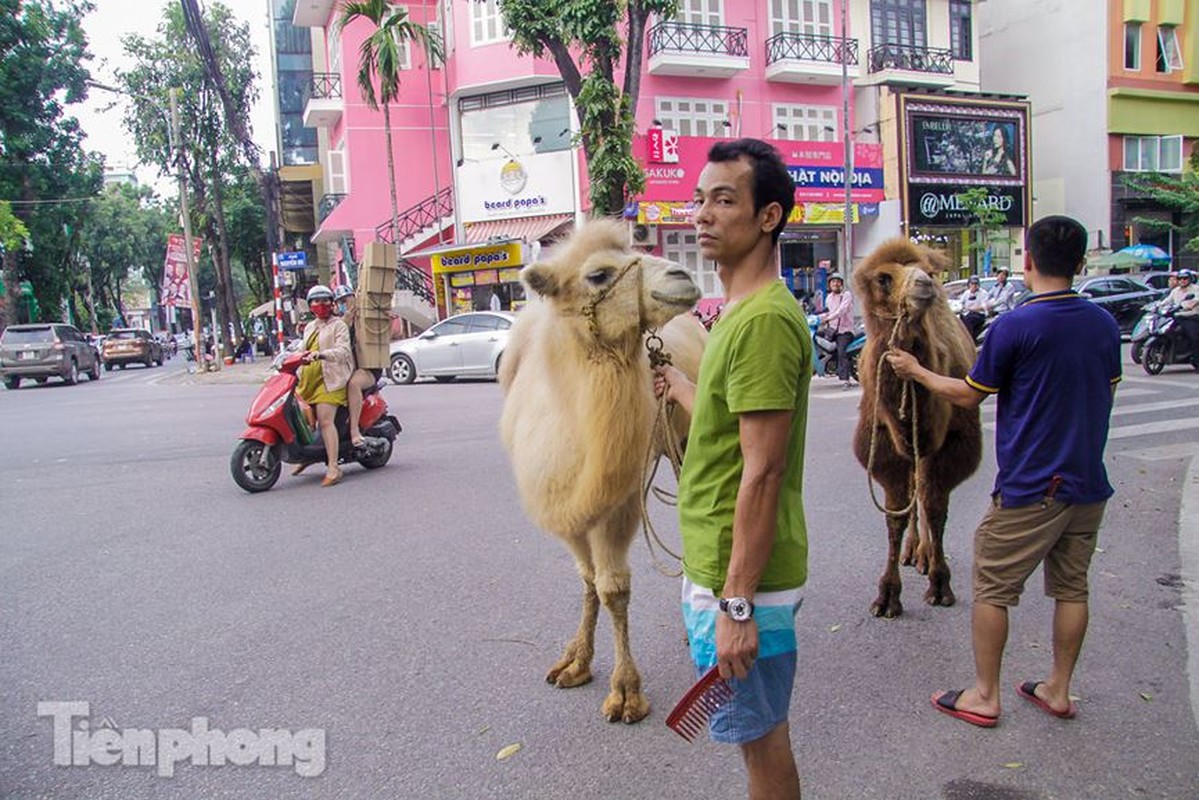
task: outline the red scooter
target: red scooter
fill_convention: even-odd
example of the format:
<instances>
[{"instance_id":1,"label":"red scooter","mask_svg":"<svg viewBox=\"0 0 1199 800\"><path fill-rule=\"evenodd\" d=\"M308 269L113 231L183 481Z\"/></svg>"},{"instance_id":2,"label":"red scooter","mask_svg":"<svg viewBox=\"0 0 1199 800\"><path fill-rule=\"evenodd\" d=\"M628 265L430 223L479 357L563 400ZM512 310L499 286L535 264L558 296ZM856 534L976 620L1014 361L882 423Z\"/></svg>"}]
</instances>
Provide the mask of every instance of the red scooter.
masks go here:
<instances>
[{"instance_id":1,"label":"red scooter","mask_svg":"<svg viewBox=\"0 0 1199 800\"><path fill-rule=\"evenodd\" d=\"M268 379L254 400L246 419L249 427L240 435L230 463L233 480L246 492L255 493L270 490L279 478L283 463L325 463L326 455L319 428L309 424L295 392L299 381L296 374L305 361L302 352L284 358L278 373ZM360 425L366 441L356 449L349 440L348 411L344 406L338 409L335 423L339 437L339 463L355 461L368 469L380 468L390 460L396 436L402 429L396 418L388 413L387 405L376 386L365 390Z\"/></svg>"}]
</instances>

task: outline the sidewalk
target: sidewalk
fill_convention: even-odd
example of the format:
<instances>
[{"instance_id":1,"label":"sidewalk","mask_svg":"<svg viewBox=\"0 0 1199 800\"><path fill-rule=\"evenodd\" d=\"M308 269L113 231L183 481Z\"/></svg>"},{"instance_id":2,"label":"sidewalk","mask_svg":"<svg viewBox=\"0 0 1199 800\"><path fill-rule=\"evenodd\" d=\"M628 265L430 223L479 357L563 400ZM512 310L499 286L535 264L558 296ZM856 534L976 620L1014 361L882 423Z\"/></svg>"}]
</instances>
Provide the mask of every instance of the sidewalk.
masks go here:
<instances>
[{"instance_id":1,"label":"sidewalk","mask_svg":"<svg viewBox=\"0 0 1199 800\"><path fill-rule=\"evenodd\" d=\"M263 383L271 374L271 360L265 356L253 362L237 363L230 365L221 365L220 371L198 373L186 370L175 372L163 377L158 383L172 385L257 384ZM194 364L189 363L188 367L193 368Z\"/></svg>"}]
</instances>

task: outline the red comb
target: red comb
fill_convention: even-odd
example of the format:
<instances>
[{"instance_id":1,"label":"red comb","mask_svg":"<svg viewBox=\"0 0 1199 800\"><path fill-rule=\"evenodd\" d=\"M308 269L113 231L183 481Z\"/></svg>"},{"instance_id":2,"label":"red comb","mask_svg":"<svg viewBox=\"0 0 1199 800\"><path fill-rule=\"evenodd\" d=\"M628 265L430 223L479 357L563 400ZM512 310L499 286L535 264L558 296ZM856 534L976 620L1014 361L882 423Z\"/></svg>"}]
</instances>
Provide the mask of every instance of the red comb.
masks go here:
<instances>
[{"instance_id":1,"label":"red comb","mask_svg":"<svg viewBox=\"0 0 1199 800\"><path fill-rule=\"evenodd\" d=\"M706 727L711 714L734 697L733 691L728 682L720 677L718 667L714 666L699 679L677 704L666 719L666 725L689 742Z\"/></svg>"}]
</instances>

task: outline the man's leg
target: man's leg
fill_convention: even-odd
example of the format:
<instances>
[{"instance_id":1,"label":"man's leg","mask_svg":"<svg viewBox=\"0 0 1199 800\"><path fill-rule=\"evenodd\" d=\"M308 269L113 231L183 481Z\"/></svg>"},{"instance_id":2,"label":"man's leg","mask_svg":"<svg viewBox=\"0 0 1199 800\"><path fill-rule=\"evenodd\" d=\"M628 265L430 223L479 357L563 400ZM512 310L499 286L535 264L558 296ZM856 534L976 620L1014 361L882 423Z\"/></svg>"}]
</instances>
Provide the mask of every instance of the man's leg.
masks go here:
<instances>
[{"instance_id":1,"label":"man's leg","mask_svg":"<svg viewBox=\"0 0 1199 800\"><path fill-rule=\"evenodd\" d=\"M973 691L967 691L958 705L965 708L994 716L998 715L1000 710L1000 691L999 684L1003 652L1008 634L1008 609L1004 607L976 601L972 614L972 637L976 671L976 684Z\"/></svg>"},{"instance_id":2,"label":"man's leg","mask_svg":"<svg viewBox=\"0 0 1199 800\"><path fill-rule=\"evenodd\" d=\"M848 384L850 376L850 365L847 350L849 344L852 339L852 333L838 333L836 336L836 345L838 376L842 382Z\"/></svg>"},{"instance_id":3,"label":"man's leg","mask_svg":"<svg viewBox=\"0 0 1199 800\"><path fill-rule=\"evenodd\" d=\"M784 721L762 737L754 741L741 745L742 754L748 772L750 800L799 800L801 795L800 780L791 745L788 722Z\"/></svg>"},{"instance_id":4,"label":"man's leg","mask_svg":"<svg viewBox=\"0 0 1199 800\"><path fill-rule=\"evenodd\" d=\"M1070 708L1070 687L1072 676L1085 636L1089 619L1089 607L1087 602L1070 602L1058 600L1055 604L1053 623L1053 664L1050 677L1037 686L1036 694L1056 711L1065 712Z\"/></svg>"}]
</instances>

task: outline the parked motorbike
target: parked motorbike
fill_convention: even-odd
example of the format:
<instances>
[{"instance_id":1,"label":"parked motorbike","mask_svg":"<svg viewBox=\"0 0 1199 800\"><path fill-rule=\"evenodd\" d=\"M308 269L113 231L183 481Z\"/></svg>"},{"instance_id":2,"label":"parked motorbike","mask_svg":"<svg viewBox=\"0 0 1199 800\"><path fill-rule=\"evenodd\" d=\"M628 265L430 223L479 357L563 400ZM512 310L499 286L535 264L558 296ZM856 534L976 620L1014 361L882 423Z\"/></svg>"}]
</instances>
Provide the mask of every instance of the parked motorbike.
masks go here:
<instances>
[{"instance_id":1,"label":"parked motorbike","mask_svg":"<svg viewBox=\"0 0 1199 800\"><path fill-rule=\"evenodd\" d=\"M813 341L813 374L820 376L836 377L838 373L838 364L835 340L820 334L819 319L816 315L808 315L807 320ZM854 330L854 337L846 348L846 356L849 360L850 374L854 380L858 380L858 360L866 339L864 325L858 322Z\"/></svg>"},{"instance_id":2,"label":"parked motorbike","mask_svg":"<svg viewBox=\"0 0 1199 800\"><path fill-rule=\"evenodd\" d=\"M283 359L279 371L267 380L255 398L246 419L248 427L240 436L230 462L233 480L245 491L255 493L270 490L279 478L283 463L323 463L327 458L319 427L309 425L296 392L298 381L297 372L304 362L303 353L293 353ZM347 408L338 408L335 422L339 438L339 463L357 462L367 469L383 467L391 457L395 438L402 429L397 419L388 413L388 407L377 386L365 391L360 423L366 442L356 448L350 443Z\"/></svg>"},{"instance_id":3,"label":"parked motorbike","mask_svg":"<svg viewBox=\"0 0 1199 800\"><path fill-rule=\"evenodd\" d=\"M1147 374L1154 375L1160 374L1166 365L1190 363L1191 355L1189 341L1174 316L1176 308L1154 308L1146 326L1147 333L1140 356L1141 365Z\"/></svg>"}]
</instances>

